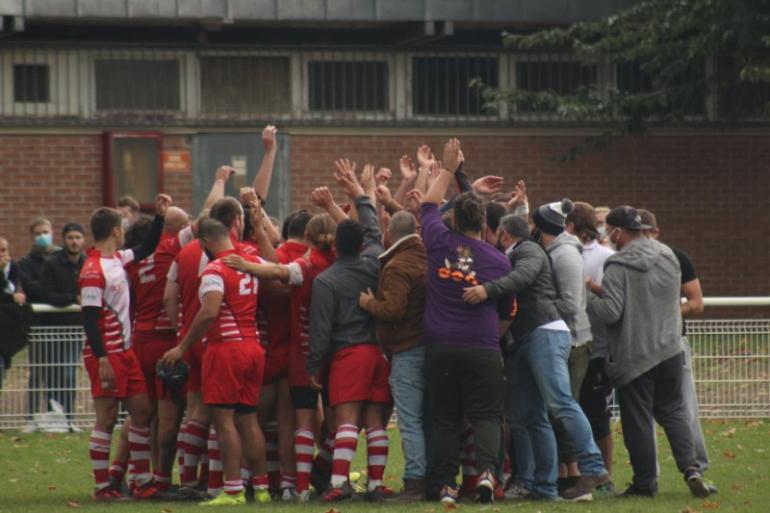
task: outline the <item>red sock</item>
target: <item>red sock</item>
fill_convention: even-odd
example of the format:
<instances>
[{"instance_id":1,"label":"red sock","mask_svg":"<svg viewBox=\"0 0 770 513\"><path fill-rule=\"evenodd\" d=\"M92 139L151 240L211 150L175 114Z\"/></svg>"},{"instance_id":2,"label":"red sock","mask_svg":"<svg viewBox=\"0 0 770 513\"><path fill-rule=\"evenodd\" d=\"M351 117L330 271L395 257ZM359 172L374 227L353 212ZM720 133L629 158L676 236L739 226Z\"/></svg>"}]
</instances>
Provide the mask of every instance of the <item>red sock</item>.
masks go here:
<instances>
[{"instance_id":1,"label":"red sock","mask_svg":"<svg viewBox=\"0 0 770 513\"><path fill-rule=\"evenodd\" d=\"M150 482L152 478L150 467L151 458L150 433L150 428L138 428L132 425L129 428L129 434L128 436L130 457L134 465L135 479L136 485L140 487Z\"/></svg>"},{"instance_id":2,"label":"red sock","mask_svg":"<svg viewBox=\"0 0 770 513\"><path fill-rule=\"evenodd\" d=\"M336 435L332 465L332 470L331 483L333 487L337 488L342 486L349 478L349 469L357 448L359 428L357 426L349 424L344 424L338 428Z\"/></svg>"},{"instance_id":3,"label":"red sock","mask_svg":"<svg viewBox=\"0 0 770 513\"><path fill-rule=\"evenodd\" d=\"M296 491L297 485L297 475L291 474L282 474L280 486L281 490L288 489L295 489Z\"/></svg>"},{"instance_id":4,"label":"red sock","mask_svg":"<svg viewBox=\"0 0 770 513\"><path fill-rule=\"evenodd\" d=\"M183 422L180 426L177 436L177 455L176 453L178 472L179 472L180 484L183 480L185 460L184 459L184 455L186 448L186 433L187 423Z\"/></svg>"},{"instance_id":5,"label":"red sock","mask_svg":"<svg viewBox=\"0 0 770 513\"><path fill-rule=\"evenodd\" d=\"M182 486L195 487L198 483L198 466L201 460L201 457L206 448L206 441L208 430L206 426L195 421L191 421L186 424L184 436L184 468L181 479Z\"/></svg>"},{"instance_id":6,"label":"red sock","mask_svg":"<svg viewBox=\"0 0 770 513\"><path fill-rule=\"evenodd\" d=\"M110 466L109 471L109 476L111 481L118 485L123 482L125 475L126 471L125 467L126 463L120 460L113 460Z\"/></svg>"},{"instance_id":7,"label":"red sock","mask_svg":"<svg viewBox=\"0 0 770 513\"><path fill-rule=\"evenodd\" d=\"M278 448L278 438L279 436L277 422L271 422L266 425L264 433L266 445L265 444L266 456L266 464L267 474L269 479L270 489L275 490L280 490L281 472L281 466Z\"/></svg>"},{"instance_id":8,"label":"red sock","mask_svg":"<svg viewBox=\"0 0 770 513\"><path fill-rule=\"evenodd\" d=\"M264 474L260 476L252 476L251 481L254 490L268 490L270 487L270 483L267 474Z\"/></svg>"},{"instance_id":9,"label":"red sock","mask_svg":"<svg viewBox=\"0 0 770 513\"><path fill-rule=\"evenodd\" d=\"M368 468L368 490L371 491L383 485L383 478L388 456L389 442L386 431L382 428L373 428L367 430L367 446Z\"/></svg>"},{"instance_id":10,"label":"red sock","mask_svg":"<svg viewBox=\"0 0 770 513\"><path fill-rule=\"evenodd\" d=\"M171 477L169 473L161 472L163 471L156 470L153 476L153 480L159 490L169 490L171 482Z\"/></svg>"},{"instance_id":11,"label":"red sock","mask_svg":"<svg viewBox=\"0 0 770 513\"><path fill-rule=\"evenodd\" d=\"M244 489L242 479L238 479L236 480L227 480L223 482L223 489L226 494L231 495L237 495L243 492Z\"/></svg>"},{"instance_id":12,"label":"red sock","mask_svg":"<svg viewBox=\"0 0 770 513\"><path fill-rule=\"evenodd\" d=\"M89 446L89 452L96 489L98 491L110 485L110 479L109 458L111 442L111 434L94 429L91 434Z\"/></svg>"},{"instance_id":13,"label":"red sock","mask_svg":"<svg viewBox=\"0 0 770 513\"><path fill-rule=\"evenodd\" d=\"M223 469L218 447L218 442L215 430L211 428L208 441L209 474L208 479L208 491L209 495L215 496L222 492L224 485Z\"/></svg>"},{"instance_id":14,"label":"red sock","mask_svg":"<svg viewBox=\"0 0 770 513\"><path fill-rule=\"evenodd\" d=\"M294 443L297 473L297 484L296 488L298 493L302 492L309 489L311 470L312 472L314 445L314 437L312 431L303 429L295 431Z\"/></svg>"}]
</instances>

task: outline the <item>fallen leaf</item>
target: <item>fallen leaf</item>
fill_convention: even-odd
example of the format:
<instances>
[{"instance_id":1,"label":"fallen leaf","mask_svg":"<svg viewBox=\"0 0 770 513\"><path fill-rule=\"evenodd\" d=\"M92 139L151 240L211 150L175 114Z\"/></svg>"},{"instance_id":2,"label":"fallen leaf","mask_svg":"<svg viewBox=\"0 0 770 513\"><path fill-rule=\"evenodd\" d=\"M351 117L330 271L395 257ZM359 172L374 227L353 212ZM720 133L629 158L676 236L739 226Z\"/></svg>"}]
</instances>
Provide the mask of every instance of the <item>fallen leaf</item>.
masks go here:
<instances>
[{"instance_id":1,"label":"fallen leaf","mask_svg":"<svg viewBox=\"0 0 770 513\"><path fill-rule=\"evenodd\" d=\"M56 485L51 484L49 485L48 486L48 490L51 491L55 491L57 489Z\"/></svg>"},{"instance_id":2,"label":"fallen leaf","mask_svg":"<svg viewBox=\"0 0 770 513\"><path fill-rule=\"evenodd\" d=\"M24 443L25 440L22 438L17 436L12 438L12 442L17 443Z\"/></svg>"},{"instance_id":3,"label":"fallen leaf","mask_svg":"<svg viewBox=\"0 0 770 513\"><path fill-rule=\"evenodd\" d=\"M71 508L76 508L80 507L80 503L76 501L72 500L68 501L67 502L67 506Z\"/></svg>"},{"instance_id":4,"label":"fallen leaf","mask_svg":"<svg viewBox=\"0 0 770 513\"><path fill-rule=\"evenodd\" d=\"M443 506L444 511L447 512L455 511L457 508L457 504L455 503L444 503Z\"/></svg>"},{"instance_id":5,"label":"fallen leaf","mask_svg":"<svg viewBox=\"0 0 770 513\"><path fill-rule=\"evenodd\" d=\"M731 460L736 458L736 454L732 451L728 450L725 450L724 453L723 453L726 458L731 459Z\"/></svg>"},{"instance_id":6,"label":"fallen leaf","mask_svg":"<svg viewBox=\"0 0 770 513\"><path fill-rule=\"evenodd\" d=\"M732 485L731 488L734 491L740 491L744 489L744 486L740 484L736 483Z\"/></svg>"},{"instance_id":7,"label":"fallen leaf","mask_svg":"<svg viewBox=\"0 0 770 513\"><path fill-rule=\"evenodd\" d=\"M705 501L703 504L704 509L710 509L708 510L719 509L720 507L720 503L718 502Z\"/></svg>"},{"instance_id":8,"label":"fallen leaf","mask_svg":"<svg viewBox=\"0 0 770 513\"><path fill-rule=\"evenodd\" d=\"M172 509L170 508L164 508L161 513L172 513Z\"/></svg>"},{"instance_id":9,"label":"fallen leaf","mask_svg":"<svg viewBox=\"0 0 770 513\"><path fill-rule=\"evenodd\" d=\"M743 450L744 448L741 444L737 444L736 447L739 450Z\"/></svg>"},{"instance_id":10,"label":"fallen leaf","mask_svg":"<svg viewBox=\"0 0 770 513\"><path fill-rule=\"evenodd\" d=\"M326 513L340 513L338 509L334 508L332 508L328 510L327 509Z\"/></svg>"},{"instance_id":11,"label":"fallen leaf","mask_svg":"<svg viewBox=\"0 0 770 513\"><path fill-rule=\"evenodd\" d=\"M756 451L754 452L761 453L759 454L764 453L766 452L766 450L762 448L758 448L754 450Z\"/></svg>"},{"instance_id":12,"label":"fallen leaf","mask_svg":"<svg viewBox=\"0 0 770 513\"><path fill-rule=\"evenodd\" d=\"M728 438L732 438L737 432L737 429L735 428L731 428L731 429L722 433L722 435Z\"/></svg>"},{"instance_id":13,"label":"fallen leaf","mask_svg":"<svg viewBox=\"0 0 770 513\"><path fill-rule=\"evenodd\" d=\"M681 511L681 513L701 513L700 511L692 509L689 505L686 509Z\"/></svg>"},{"instance_id":14,"label":"fallen leaf","mask_svg":"<svg viewBox=\"0 0 770 513\"><path fill-rule=\"evenodd\" d=\"M17 483L19 480L16 478L11 478L13 479L9 479L9 482L13 483Z\"/></svg>"}]
</instances>

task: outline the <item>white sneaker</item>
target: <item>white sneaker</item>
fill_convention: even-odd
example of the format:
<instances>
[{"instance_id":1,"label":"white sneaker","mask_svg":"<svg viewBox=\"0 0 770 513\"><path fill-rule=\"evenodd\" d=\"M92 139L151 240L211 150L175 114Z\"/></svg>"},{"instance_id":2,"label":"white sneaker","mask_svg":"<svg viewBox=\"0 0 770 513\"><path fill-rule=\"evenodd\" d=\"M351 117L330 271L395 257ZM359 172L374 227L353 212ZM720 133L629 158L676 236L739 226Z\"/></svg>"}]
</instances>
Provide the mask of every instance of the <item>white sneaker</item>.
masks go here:
<instances>
[{"instance_id":1,"label":"white sneaker","mask_svg":"<svg viewBox=\"0 0 770 513\"><path fill-rule=\"evenodd\" d=\"M304 490L304 491L298 494L296 499L298 503L306 503L310 502L311 498L311 494L310 490Z\"/></svg>"},{"instance_id":2,"label":"white sneaker","mask_svg":"<svg viewBox=\"0 0 770 513\"><path fill-rule=\"evenodd\" d=\"M286 502L293 502L297 501L300 496L297 492L295 488L284 488L282 492L282 500Z\"/></svg>"},{"instance_id":3,"label":"white sneaker","mask_svg":"<svg viewBox=\"0 0 770 513\"><path fill-rule=\"evenodd\" d=\"M72 422L70 422L68 428L69 426L69 431L72 433L81 433L82 431L82 429Z\"/></svg>"}]
</instances>

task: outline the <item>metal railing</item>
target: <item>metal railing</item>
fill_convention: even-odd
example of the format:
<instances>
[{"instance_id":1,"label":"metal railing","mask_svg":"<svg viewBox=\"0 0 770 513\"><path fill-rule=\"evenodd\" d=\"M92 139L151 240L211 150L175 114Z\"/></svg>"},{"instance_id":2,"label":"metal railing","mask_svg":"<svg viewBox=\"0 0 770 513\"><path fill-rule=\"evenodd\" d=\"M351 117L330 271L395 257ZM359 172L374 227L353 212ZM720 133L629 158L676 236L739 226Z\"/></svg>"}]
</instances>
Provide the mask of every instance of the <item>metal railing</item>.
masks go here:
<instances>
[{"instance_id":1,"label":"metal railing","mask_svg":"<svg viewBox=\"0 0 770 513\"><path fill-rule=\"evenodd\" d=\"M0 391L0 429L23 429L27 427L66 429L70 427L87 428L93 420L93 408L88 379L80 357L83 341L82 327L77 326L36 326L32 328L29 346L14 357L12 367L6 372L3 387ZM693 351L693 370L702 417L770 417L770 317L759 319L699 319L687 321L688 335ZM770 307L770 297L754 298L734 298L706 298L705 302L708 309L722 307ZM41 315L78 311L78 307L56 308L47 305L34 305L35 312ZM63 407L65 419L58 413L48 413L52 399Z\"/></svg>"}]
</instances>

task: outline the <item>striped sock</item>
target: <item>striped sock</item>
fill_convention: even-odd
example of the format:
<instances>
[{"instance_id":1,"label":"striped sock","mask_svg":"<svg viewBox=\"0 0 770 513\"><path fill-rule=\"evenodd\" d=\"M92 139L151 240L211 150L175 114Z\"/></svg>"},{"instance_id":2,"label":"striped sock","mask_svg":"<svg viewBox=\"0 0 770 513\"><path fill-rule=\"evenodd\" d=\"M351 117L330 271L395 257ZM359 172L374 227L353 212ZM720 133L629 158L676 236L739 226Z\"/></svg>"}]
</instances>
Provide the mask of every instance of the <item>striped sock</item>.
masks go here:
<instances>
[{"instance_id":1,"label":"striped sock","mask_svg":"<svg viewBox=\"0 0 770 513\"><path fill-rule=\"evenodd\" d=\"M209 479L209 459L207 449L202 454L200 460L200 471L198 481L198 483L208 483Z\"/></svg>"},{"instance_id":2,"label":"striped sock","mask_svg":"<svg viewBox=\"0 0 770 513\"><path fill-rule=\"evenodd\" d=\"M241 466L240 473L241 480L243 483L245 488L247 486L251 479L251 473L247 467Z\"/></svg>"},{"instance_id":3,"label":"striped sock","mask_svg":"<svg viewBox=\"0 0 770 513\"><path fill-rule=\"evenodd\" d=\"M266 458L266 467L271 489L276 490L280 490L281 470L281 466L278 445L279 435L277 421L272 421L267 423L264 430Z\"/></svg>"},{"instance_id":4,"label":"striped sock","mask_svg":"<svg viewBox=\"0 0 770 513\"><path fill-rule=\"evenodd\" d=\"M185 461L184 455L186 448L186 434L187 422L183 422L180 426L177 436L177 452L176 456L180 482L181 484L183 481Z\"/></svg>"},{"instance_id":5,"label":"striped sock","mask_svg":"<svg viewBox=\"0 0 770 513\"><path fill-rule=\"evenodd\" d=\"M109 458L111 442L111 436L109 433L98 431L94 429L91 433L89 447L89 451L95 485L97 491L104 489L110 484L110 469Z\"/></svg>"},{"instance_id":6,"label":"striped sock","mask_svg":"<svg viewBox=\"0 0 770 513\"><path fill-rule=\"evenodd\" d=\"M129 428L129 433L128 437L130 457L134 465L135 477L136 486L141 487L150 482L152 478L150 467L151 455L150 432L150 428L138 428L132 425Z\"/></svg>"},{"instance_id":7,"label":"striped sock","mask_svg":"<svg viewBox=\"0 0 770 513\"><path fill-rule=\"evenodd\" d=\"M207 434L208 430L206 426L194 421L189 421L186 425L184 436L184 469L181 478L181 482L183 486L194 487L198 484L198 466L205 451Z\"/></svg>"},{"instance_id":8,"label":"striped sock","mask_svg":"<svg viewBox=\"0 0 770 513\"><path fill-rule=\"evenodd\" d=\"M349 424L344 424L339 427L336 434L332 465L332 470L331 483L333 487L338 488L344 485L349 479L349 469L357 448L359 428L357 426Z\"/></svg>"},{"instance_id":9,"label":"striped sock","mask_svg":"<svg viewBox=\"0 0 770 513\"><path fill-rule=\"evenodd\" d=\"M368 468L368 490L372 491L378 487L383 485L383 479L388 456L389 442L387 434L385 430L381 428L372 428L367 430L367 446Z\"/></svg>"},{"instance_id":10,"label":"striped sock","mask_svg":"<svg viewBox=\"0 0 770 513\"><path fill-rule=\"evenodd\" d=\"M209 463L208 467L209 471L208 482L208 494L214 496L218 495L222 491L224 484L223 468L219 453L218 442L215 430L211 428L208 441L208 453Z\"/></svg>"},{"instance_id":11,"label":"striped sock","mask_svg":"<svg viewBox=\"0 0 770 513\"><path fill-rule=\"evenodd\" d=\"M126 463L120 460L115 459L117 460L113 460L109 468L109 477L112 482L119 486L123 481L125 477L126 469L125 467Z\"/></svg>"},{"instance_id":12,"label":"striped sock","mask_svg":"<svg viewBox=\"0 0 770 513\"><path fill-rule=\"evenodd\" d=\"M170 474L157 470L154 471L153 478L154 482L160 490L169 490L171 482L171 478Z\"/></svg>"},{"instance_id":13,"label":"striped sock","mask_svg":"<svg viewBox=\"0 0 770 513\"><path fill-rule=\"evenodd\" d=\"M294 442L297 471L297 488L298 494L309 489L310 477L312 469L314 448L314 438L313 434L310 430L300 429L295 432Z\"/></svg>"},{"instance_id":14,"label":"striped sock","mask_svg":"<svg viewBox=\"0 0 770 513\"><path fill-rule=\"evenodd\" d=\"M268 490L270 487L270 483L267 474L264 474L260 476L253 476L251 479L251 483L255 491L258 490Z\"/></svg>"},{"instance_id":15,"label":"striped sock","mask_svg":"<svg viewBox=\"0 0 770 513\"><path fill-rule=\"evenodd\" d=\"M297 475L289 474L282 474L280 486L281 490L288 489L297 489Z\"/></svg>"},{"instance_id":16,"label":"striped sock","mask_svg":"<svg viewBox=\"0 0 770 513\"><path fill-rule=\"evenodd\" d=\"M225 480L223 483L223 488L224 492L228 495L237 495L243 492L244 488L243 483L241 479L237 479L235 480Z\"/></svg>"}]
</instances>

